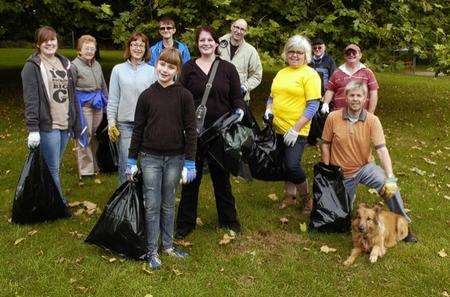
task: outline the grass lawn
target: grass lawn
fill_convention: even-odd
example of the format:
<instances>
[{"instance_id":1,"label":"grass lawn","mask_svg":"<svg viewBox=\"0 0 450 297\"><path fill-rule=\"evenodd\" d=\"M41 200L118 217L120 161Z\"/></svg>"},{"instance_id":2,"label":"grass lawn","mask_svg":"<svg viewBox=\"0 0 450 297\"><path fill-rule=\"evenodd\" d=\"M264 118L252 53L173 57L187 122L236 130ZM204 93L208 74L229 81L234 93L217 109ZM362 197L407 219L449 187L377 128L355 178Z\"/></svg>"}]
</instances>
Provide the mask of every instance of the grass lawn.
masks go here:
<instances>
[{"instance_id":1,"label":"grass lawn","mask_svg":"<svg viewBox=\"0 0 450 297\"><path fill-rule=\"evenodd\" d=\"M278 210L279 201L273 201L267 196L273 193L282 198L282 183L232 181L240 219L244 232L228 245L218 245L226 231L217 229L217 219L211 184L207 175L202 184L199 211L199 216L203 222L187 240L194 245L187 248L190 258L182 262L162 256L163 268L155 272L145 272L146 263L119 259L109 261L116 256L83 242L100 214L75 216L71 219L29 226L19 226L8 223L15 187L27 153L20 78L20 73L24 60L30 53L29 49L0 49L0 280L0 296L143 296L262 296L448 296L443 292L450 292L450 257L441 257L438 253L443 249L450 255L450 139L449 135L450 105L450 79L421 77L382 73L376 74L381 87L377 112L383 124L394 167L405 202L413 220L413 228L420 241L414 245L400 243L375 264L370 264L367 256L360 257L352 267L346 269L342 264L351 250L351 234L324 234L301 232L300 224L309 221L296 209ZM116 175L102 175L100 186L89 178L82 187L78 186L75 159L72 144L67 148L61 170L63 187L70 201L93 201L101 210L117 185ZM263 99L267 95L274 72L265 72L263 84L253 93L252 109L258 118L263 112ZM319 160L319 153L312 147L305 152L303 164L311 180L313 164ZM107 78L112 66L120 61L120 52L103 51L103 64ZM362 187L358 191L357 202L364 201L372 204L380 199ZM325 254L319 250L324 245L335 248L336 252ZM72 50L63 50L64 55L75 56ZM285 225L279 221L283 217L289 220Z\"/></svg>"}]
</instances>

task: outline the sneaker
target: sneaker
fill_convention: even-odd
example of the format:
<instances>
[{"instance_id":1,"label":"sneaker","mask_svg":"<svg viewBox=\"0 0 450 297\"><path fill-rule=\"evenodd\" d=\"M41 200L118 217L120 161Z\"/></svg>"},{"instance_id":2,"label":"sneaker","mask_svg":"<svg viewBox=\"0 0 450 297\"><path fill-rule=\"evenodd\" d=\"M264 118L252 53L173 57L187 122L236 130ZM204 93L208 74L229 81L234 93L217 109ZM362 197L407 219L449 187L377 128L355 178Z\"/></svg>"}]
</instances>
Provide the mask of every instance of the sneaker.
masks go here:
<instances>
[{"instance_id":1,"label":"sneaker","mask_svg":"<svg viewBox=\"0 0 450 297\"><path fill-rule=\"evenodd\" d=\"M148 262L149 263L149 267L154 270L159 269L162 264L160 259L158 255L152 255L154 256L150 256L150 258Z\"/></svg>"},{"instance_id":2,"label":"sneaker","mask_svg":"<svg viewBox=\"0 0 450 297\"><path fill-rule=\"evenodd\" d=\"M417 243L418 241L417 237L413 234L411 230L409 230L407 237L406 237L402 240L407 243Z\"/></svg>"},{"instance_id":3,"label":"sneaker","mask_svg":"<svg viewBox=\"0 0 450 297\"><path fill-rule=\"evenodd\" d=\"M173 248L166 249L163 251L167 254L171 256L176 258L180 258L183 259L188 257L189 256L187 252L185 252L180 249L176 247L171 247Z\"/></svg>"}]
</instances>

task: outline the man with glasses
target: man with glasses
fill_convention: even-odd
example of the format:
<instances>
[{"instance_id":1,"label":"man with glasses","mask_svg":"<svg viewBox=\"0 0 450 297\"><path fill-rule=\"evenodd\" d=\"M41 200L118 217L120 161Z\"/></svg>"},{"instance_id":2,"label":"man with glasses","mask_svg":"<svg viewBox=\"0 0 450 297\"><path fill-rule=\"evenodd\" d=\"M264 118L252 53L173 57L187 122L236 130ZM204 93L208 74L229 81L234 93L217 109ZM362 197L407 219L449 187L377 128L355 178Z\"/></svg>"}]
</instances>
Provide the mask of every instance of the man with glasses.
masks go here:
<instances>
[{"instance_id":1,"label":"man with glasses","mask_svg":"<svg viewBox=\"0 0 450 297\"><path fill-rule=\"evenodd\" d=\"M378 89L379 87L377 81L373 72L362 63L360 62L362 55L360 47L355 44L350 44L344 48L344 53L345 63L338 67L338 68L332 75L329 81L325 87L326 91L323 100L323 104L320 112L324 114L329 112L329 104L333 99L334 105L334 110L338 110L347 106L346 100L345 89L346 85L351 81L363 81L366 85L369 91L368 98L363 107L371 113L374 113L377 105L378 97Z\"/></svg>"},{"instance_id":2,"label":"man with glasses","mask_svg":"<svg viewBox=\"0 0 450 297\"><path fill-rule=\"evenodd\" d=\"M231 32L220 38L220 42L219 49L221 58L234 64L239 74L241 86L241 91L245 101L248 106L250 99L250 91L256 88L260 84L262 77L262 67L258 53L254 47L245 41L244 37L247 33L247 22L243 19L238 19L231 24Z\"/></svg>"},{"instance_id":3,"label":"man with glasses","mask_svg":"<svg viewBox=\"0 0 450 297\"><path fill-rule=\"evenodd\" d=\"M180 52L182 59L183 64L191 59L189 50L187 46L183 43L179 41L173 39L173 35L176 33L175 22L171 18L165 17L160 19L158 25L159 25L158 29L161 36L162 36L162 40L158 42L150 48L151 57L148 63L153 66L155 66L158 57L162 50L166 48L172 47L176 48Z\"/></svg>"},{"instance_id":4,"label":"man with glasses","mask_svg":"<svg viewBox=\"0 0 450 297\"><path fill-rule=\"evenodd\" d=\"M325 86L328 82L331 76L336 69L336 64L332 57L325 52L326 48L324 41L320 38L316 38L312 40L313 57L311 61L308 65L316 70L319 74L322 80L321 89L322 97L325 92Z\"/></svg>"}]
</instances>

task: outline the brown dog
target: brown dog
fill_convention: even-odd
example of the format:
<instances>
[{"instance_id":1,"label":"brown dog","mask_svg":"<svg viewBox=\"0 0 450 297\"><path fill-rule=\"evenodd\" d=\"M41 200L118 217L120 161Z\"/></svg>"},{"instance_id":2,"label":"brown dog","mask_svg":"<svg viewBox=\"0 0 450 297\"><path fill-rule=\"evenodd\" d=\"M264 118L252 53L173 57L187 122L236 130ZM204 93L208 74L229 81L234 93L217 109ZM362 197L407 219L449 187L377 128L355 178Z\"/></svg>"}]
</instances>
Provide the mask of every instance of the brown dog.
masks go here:
<instances>
[{"instance_id":1,"label":"brown dog","mask_svg":"<svg viewBox=\"0 0 450 297\"><path fill-rule=\"evenodd\" d=\"M373 208L368 208L366 204L363 203L359 205L357 212L357 218L352 221L352 230L353 248L349 257L343 264L346 266L352 265L357 257L363 252L370 253L369 261L373 263L376 262L378 258L384 256L386 249L394 246L399 241L403 240L408 234L408 221L402 216L389 211L382 210L380 206L376 206Z\"/></svg>"}]
</instances>

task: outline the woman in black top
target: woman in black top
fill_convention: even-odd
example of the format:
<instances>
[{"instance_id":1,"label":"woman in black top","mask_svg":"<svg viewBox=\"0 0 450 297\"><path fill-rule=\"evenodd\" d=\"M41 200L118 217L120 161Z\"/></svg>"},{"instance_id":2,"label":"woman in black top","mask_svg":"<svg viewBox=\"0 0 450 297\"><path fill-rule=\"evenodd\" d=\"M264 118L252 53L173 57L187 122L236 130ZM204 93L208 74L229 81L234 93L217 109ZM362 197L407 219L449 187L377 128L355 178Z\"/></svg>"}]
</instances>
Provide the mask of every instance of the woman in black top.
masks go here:
<instances>
[{"instance_id":1,"label":"woman in black top","mask_svg":"<svg viewBox=\"0 0 450 297\"><path fill-rule=\"evenodd\" d=\"M240 114L240 121L244 115L245 105L241 94L239 77L234 65L219 58L217 53L218 39L213 29L208 27L202 27L197 31L196 40L200 57L192 60L183 65L180 81L193 95L196 108L200 103L209 77L213 62L219 60L218 67L206 105L207 109L204 125L205 130L211 126L219 117L228 112L235 112ZM213 185L220 227L230 229L236 232L240 232L240 224L237 218L234 196L231 191L230 174L221 167L215 160L208 158L207 160ZM196 158L197 177L191 184L183 185L177 218L177 229L175 237L179 239L183 238L196 227L198 197L202 174L203 163L208 154L198 146Z\"/></svg>"}]
</instances>

